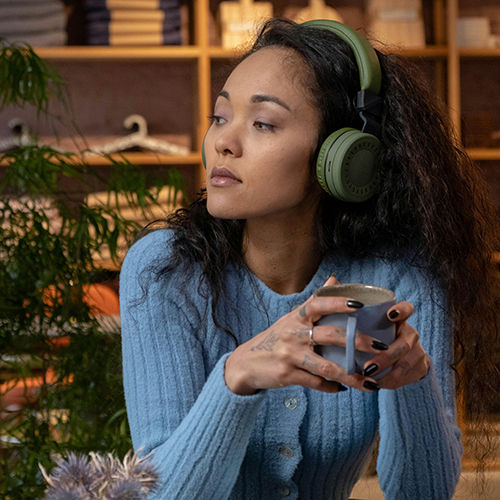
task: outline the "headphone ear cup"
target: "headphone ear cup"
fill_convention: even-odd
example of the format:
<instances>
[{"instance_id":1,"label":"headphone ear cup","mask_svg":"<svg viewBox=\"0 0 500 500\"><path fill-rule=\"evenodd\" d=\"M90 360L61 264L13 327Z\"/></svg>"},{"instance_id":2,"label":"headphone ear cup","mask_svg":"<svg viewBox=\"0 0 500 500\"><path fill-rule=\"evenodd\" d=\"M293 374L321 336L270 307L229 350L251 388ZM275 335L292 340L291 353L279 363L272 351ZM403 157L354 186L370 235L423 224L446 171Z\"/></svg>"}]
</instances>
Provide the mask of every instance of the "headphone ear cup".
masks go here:
<instances>
[{"instance_id":1,"label":"headphone ear cup","mask_svg":"<svg viewBox=\"0 0 500 500\"><path fill-rule=\"evenodd\" d=\"M316 165L317 178L323 189L332 196L342 201L353 202L363 202L375 194L380 185L379 164L379 158L382 146L378 138L371 134L364 133L356 129L350 128L342 128L331 134L321 146Z\"/></svg>"},{"instance_id":2,"label":"headphone ear cup","mask_svg":"<svg viewBox=\"0 0 500 500\"><path fill-rule=\"evenodd\" d=\"M205 142L206 134L205 135L202 143L201 152L202 162L205 169L206 169L206 159L205 155L204 146Z\"/></svg>"}]
</instances>

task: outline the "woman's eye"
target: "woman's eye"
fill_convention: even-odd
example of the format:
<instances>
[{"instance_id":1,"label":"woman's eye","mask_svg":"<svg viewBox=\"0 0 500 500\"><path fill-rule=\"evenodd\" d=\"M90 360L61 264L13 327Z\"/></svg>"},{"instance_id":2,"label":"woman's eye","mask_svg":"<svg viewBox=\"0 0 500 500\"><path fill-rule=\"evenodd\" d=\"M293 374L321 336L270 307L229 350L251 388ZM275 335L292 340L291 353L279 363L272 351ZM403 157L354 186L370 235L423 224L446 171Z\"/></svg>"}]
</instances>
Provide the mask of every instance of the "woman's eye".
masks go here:
<instances>
[{"instance_id":1,"label":"woman's eye","mask_svg":"<svg viewBox=\"0 0 500 500\"><path fill-rule=\"evenodd\" d=\"M254 124L256 125L259 130L265 131L269 131L273 132L275 128L273 125L258 121L257 120Z\"/></svg>"},{"instance_id":2,"label":"woman's eye","mask_svg":"<svg viewBox=\"0 0 500 500\"><path fill-rule=\"evenodd\" d=\"M220 116L216 115L212 115L207 117L210 122L213 123L215 122L216 125L220 125L223 123L220 121L225 120L225 119Z\"/></svg>"}]
</instances>

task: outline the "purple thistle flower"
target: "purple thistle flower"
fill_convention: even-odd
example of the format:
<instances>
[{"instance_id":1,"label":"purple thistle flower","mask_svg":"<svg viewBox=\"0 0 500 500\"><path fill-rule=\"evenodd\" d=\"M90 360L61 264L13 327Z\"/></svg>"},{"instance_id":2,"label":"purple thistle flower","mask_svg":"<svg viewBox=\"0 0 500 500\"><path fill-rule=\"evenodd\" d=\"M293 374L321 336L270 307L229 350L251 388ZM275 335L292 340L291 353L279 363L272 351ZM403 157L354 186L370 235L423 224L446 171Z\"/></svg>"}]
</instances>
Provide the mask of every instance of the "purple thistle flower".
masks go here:
<instances>
[{"instance_id":1,"label":"purple thistle flower","mask_svg":"<svg viewBox=\"0 0 500 500\"><path fill-rule=\"evenodd\" d=\"M59 485L54 488L50 488L45 495L44 500L91 500L91 497L87 491L81 488L75 487L70 487Z\"/></svg>"},{"instance_id":2,"label":"purple thistle flower","mask_svg":"<svg viewBox=\"0 0 500 500\"><path fill-rule=\"evenodd\" d=\"M132 455L130 450L125 456L123 461L118 470L118 477L120 477L134 481L140 484L142 491L146 494L155 491L159 478L156 466L149 459L153 453L151 453L140 458L137 453Z\"/></svg>"},{"instance_id":3,"label":"purple thistle flower","mask_svg":"<svg viewBox=\"0 0 500 500\"><path fill-rule=\"evenodd\" d=\"M107 494L106 496L107 500L146 500L147 496L142 490L141 484L136 481L124 479L116 481L112 489L108 490Z\"/></svg>"},{"instance_id":4,"label":"purple thistle flower","mask_svg":"<svg viewBox=\"0 0 500 500\"><path fill-rule=\"evenodd\" d=\"M49 487L46 493L45 500L146 500L149 493L156 491L159 476L155 465L148 460L152 454L142 457L129 451L124 458L123 463L109 452L106 456L91 452L90 457L69 453L67 459L56 459L57 465L49 476L41 464L39 466Z\"/></svg>"},{"instance_id":5,"label":"purple thistle flower","mask_svg":"<svg viewBox=\"0 0 500 500\"><path fill-rule=\"evenodd\" d=\"M62 459L57 462L58 466L53 469L51 473L51 478L55 486L59 484L68 488L77 487L82 487L87 490L90 488L95 479L95 473L89 465L88 457L80 454L76 454L69 452L66 459Z\"/></svg>"}]
</instances>

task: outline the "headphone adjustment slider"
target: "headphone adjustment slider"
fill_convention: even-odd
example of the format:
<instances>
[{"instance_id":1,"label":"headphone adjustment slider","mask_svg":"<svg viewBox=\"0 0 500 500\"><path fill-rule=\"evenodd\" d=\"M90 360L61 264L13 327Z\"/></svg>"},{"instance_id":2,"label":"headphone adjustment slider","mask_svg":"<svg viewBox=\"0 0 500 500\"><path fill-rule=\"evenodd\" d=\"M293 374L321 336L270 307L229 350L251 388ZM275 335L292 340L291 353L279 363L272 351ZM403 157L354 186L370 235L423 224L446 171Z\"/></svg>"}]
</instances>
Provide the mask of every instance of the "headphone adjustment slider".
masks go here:
<instances>
[{"instance_id":1,"label":"headphone adjustment slider","mask_svg":"<svg viewBox=\"0 0 500 500\"><path fill-rule=\"evenodd\" d=\"M376 136L380 136L381 129L382 105L382 101L381 97L366 89L358 91L358 92L354 100L354 104L363 122L362 132L370 133Z\"/></svg>"}]
</instances>

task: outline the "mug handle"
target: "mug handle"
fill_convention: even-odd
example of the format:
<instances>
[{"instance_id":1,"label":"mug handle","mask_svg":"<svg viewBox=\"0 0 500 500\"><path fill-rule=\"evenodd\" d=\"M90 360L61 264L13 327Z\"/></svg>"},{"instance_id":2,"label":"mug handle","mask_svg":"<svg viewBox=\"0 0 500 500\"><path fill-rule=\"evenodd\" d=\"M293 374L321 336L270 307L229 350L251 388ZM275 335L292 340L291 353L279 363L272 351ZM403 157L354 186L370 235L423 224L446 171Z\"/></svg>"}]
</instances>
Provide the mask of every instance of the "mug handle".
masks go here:
<instances>
[{"instance_id":1,"label":"mug handle","mask_svg":"<svg viewBox=\"0 0 500 500\"><path fill-rule=\"evenodd\" d=\"M349 316L348 318L346 332L346 343L345 368L348 375L355 375L355 342L356 332L357 316Z\"/></svg>"}]
</instances>

